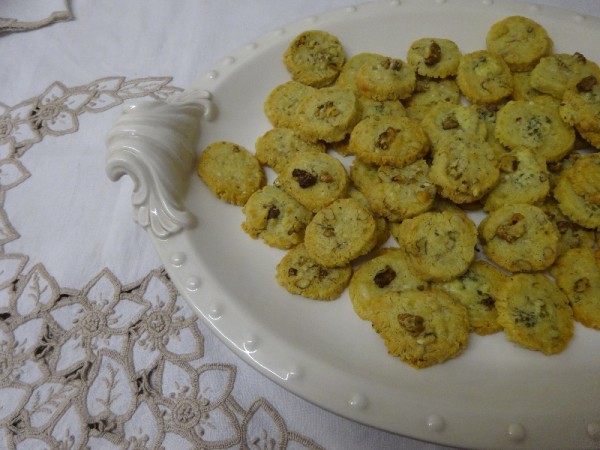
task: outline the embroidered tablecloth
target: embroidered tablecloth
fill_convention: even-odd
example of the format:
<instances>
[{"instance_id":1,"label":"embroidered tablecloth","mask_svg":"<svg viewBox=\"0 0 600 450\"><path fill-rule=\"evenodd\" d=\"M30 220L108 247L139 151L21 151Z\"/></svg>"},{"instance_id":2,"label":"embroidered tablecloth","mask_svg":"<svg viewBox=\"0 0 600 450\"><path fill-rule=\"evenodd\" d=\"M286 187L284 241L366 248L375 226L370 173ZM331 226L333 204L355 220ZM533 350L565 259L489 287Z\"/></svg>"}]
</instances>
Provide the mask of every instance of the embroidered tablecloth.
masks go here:
<instances>
[{"instance_id":1,"label":"embroidered tablecloth","mask_svg":"<svg viewBox=\"0 0 600 450\"><path fill-rule=\"evenodd\" d=\"M352 4L353 0L306 1L302 0L240 2L235 0L162 2L158 0L37 1L5 2L0 8L0 320L0 449L65 449L204 448L299 449L443 448L356 424L305 402L266 379L232 354L200 321L175 290L143 229L132 220L130 179L113 184L106 178L104 137L128 100L144 98L164 99L190 85L195 78L233 50L275 27L331 8ZM544 3L564 5L584 13L600 14L597 1L571 3L556 0Z\"/></svg>"}]
</instances>

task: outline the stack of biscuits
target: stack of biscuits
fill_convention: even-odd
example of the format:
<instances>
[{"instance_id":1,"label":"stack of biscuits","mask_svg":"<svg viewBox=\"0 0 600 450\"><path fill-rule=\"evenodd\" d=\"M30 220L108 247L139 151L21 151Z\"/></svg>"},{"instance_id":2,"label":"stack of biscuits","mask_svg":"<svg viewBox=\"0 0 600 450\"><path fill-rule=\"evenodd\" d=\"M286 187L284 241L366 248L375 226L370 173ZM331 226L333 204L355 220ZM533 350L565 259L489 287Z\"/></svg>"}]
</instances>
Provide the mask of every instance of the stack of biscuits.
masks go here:
<instances>
[{"instance_id":1,"label":"stack of biscuits","mask_svg":"<svg viewBox=\"0 0 600 450\"><path fill-rule=\"evenodd\" d=\"M580 53L554 54L552 40L541 24L522 16L510 16L490 26L484 49L463 54L456 43L447 38L425 37L410 44L405 58L366 52L347 57L339 38L323 30L308 30L293 38L282 58L291 80L273 88L264 103L264 112L274 128L257 138L253 152L226 140L210 144L199 156L198 173L210 190L224 201L244 207L242 229L250 236L285 252L276 269L276 281L291 293L318 300L335 300L347 289L358 318L368 321L382 338L389 353L418 369L453 359L467 347L470 332L484 335L503 331L508 339L523 347L549 355L564 351L573 335L575 321L600 331L600 256L596 234L600 224L600 67ZM267 167L277 174L269 185L264 171Z\"/></svg>"}]
</instances>

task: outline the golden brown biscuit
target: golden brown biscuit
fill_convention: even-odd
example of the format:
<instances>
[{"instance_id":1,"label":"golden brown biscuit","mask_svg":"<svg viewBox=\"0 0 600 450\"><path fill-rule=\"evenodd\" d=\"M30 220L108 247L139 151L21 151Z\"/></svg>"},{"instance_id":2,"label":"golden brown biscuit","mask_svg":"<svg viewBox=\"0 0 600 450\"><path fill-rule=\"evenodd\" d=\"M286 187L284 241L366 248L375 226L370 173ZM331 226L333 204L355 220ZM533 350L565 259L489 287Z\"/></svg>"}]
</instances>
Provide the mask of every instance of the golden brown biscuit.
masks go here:
<instances>
[{"instance_id":1,"label":"golden brown biscuit","mask_svg":"<svg viewBox=\"0 0 600 450\"><path fill-rule=\"evenodd\" d=\"M211 144L204 149L200 155L197 166L197 173L214 195L228 203L241 206L245 204L252 194L266 184L266 177L263 169L257 159L245 148L237 144L226 141L219 141Z\"/></svg>"},{"instance_id":2,"label":"golden brown biscuit","mask_svg":"<svg viewBox=\"0 0 600 450\"><path fill-rule=\"evenodd\" d=\"M384 341L389 353L416 368L423 368L444 362L459 355L467 346L469 334L466 308L445 291L430 288L422 290L408 290L400 292L388 292L373 300L370 317L374 329Z\"/></svg>"},{"instance_id":3,"label":"golden brown biscuit","mask_svg":"<svg viewBox=\"0 0 600 450\"><path fill-rule=\"evenodd\" d=\"M345 198L336 200L316 213L306 228L305 241L306 249L311 257L321 265L327 267L338 267L347 265L355 259L371 251L377 243L377 229L375 219L368 209L358 201L352 198Z\"/></svg>"},{"instance_id":4,"label":"golden brown biscuit","mask_svg":"<svg viewBox=\"0 0 600 450\"><path fill-rule=\"evenodd\" d=\"M412 163L425 156L429 149L429 143L425 133L417 121L401 116L395 115L393 116L374 116L361 120L354 128L350 136L349 149L359 159L367 163L382 165L388 165L396 167L403 167Z\"/></svg>"},{"instance_id":5,"label":"golden brown biscuit","mask_svg":"<svg viewBox=\"0 0 600 450\"><path fill-rule=\"evenodd\" d=\"M441 212L427 212L406 220L391 229L392 235L398 242L411 263L411 269L417 275L425 280L438 281L448 281L463 274L468 268L475 256L475 246L477 242L477 230L475 224L463 213Z\"/></svg>"},{"instance_id":6,"label":"golden brown biscuit","mask_svg":"<svg viewBox=\"0 0 600 450\"><path fill-rule=\"evenodd\" d=\"M333 87L316 90L303 99L297 106L294 114L292 127L299 136L310 142L316 142L320 140L330 143L341 141L349 134L356 123L360 120L361 114L360 105L355 94L351 90Z\"/></svg>"},{"instance_id":7,"label":"golden brown biscuit","mask_svg":"<svg viewBox=\"0 0 600 450\"><path fill-rule=\"evenodd\" d=\"M531 19L521 16L509 16L493 24L487 33L486 40L487 49L492 52L501 56L508 65L512 71L517 72L531 70L538 62L542 57L548 55L551 51L553 42L549 37L547 31L538 23Z\"/></svg>"},{"instance_id":8,"label":"golden brown biscuit","mask_svg":"<svg viewBox=\"0 0 600 450\"><path fill-rule=\"evenodd\" d=\"M316 212L339 198L346 197L349 179L345 167L338 159L326 153L299 153L284 168L274 183L282 188L310 211Z\"/></svg>"},{"instance_id":9,"label":"golden brown biscuit","mask_svg":"<svg viewBox=\"0 0 600 450\"><path fill-rule=\"evenodd\" d=\"M557 256L559 234L556 227L539 207L527 204L508 204L493 211L480 222L479 229L479 236L486 256L501 267L512 272L527 272L544 270L551 266Z\"/></svg>"},{"instance_id":10,"label":"golden brown biscuit","mask_svg":"<svg viewBox=\"0 0 600 450\"><path fill-rule=\"evenodd\" d=\"M302 243L287 252L276 267L276 281L290 293L317 300L333 300L338 298L346 288L352 275L352 266L333 268L327 268L319 264L311 258Z\"/></svg>"},{"instance_id":11,"label":"golden brown biscuit","mask_svg":"<svg viewBox=\"0 0 600 450\"><path fill-rule=\"evenodd\" d=\"M559 287L568 297L573 310L575 320L588 327L600 330L600 264L599 255L589 248L575 248L569 250L561 256L551 271Z\"/></svg>"},{"instance_id":12,"label":"golden brown biscuit","mask_svg":"<svg viewBox=\"0 0 600 450\"><path fill-rule=\"evenodd\" d=\"M509 67L506 63L498 54L483 50L473 52L462 55L457 74L457 83L462 93L472 102L478 104L485 104L496 103L508 97L512 94L514 87L514 83L511 71Z\"/></svg>"},{"instance_id":13,"label":"golden brown biscuit","mask_svg":"<svg viewBox=\"0 0 600 450\"><path fill-rule=\"evenodd\" d=\"M301 33L292 40L284 54L283 61L293 80L311 86L319 88L331 84L338 76L345 61L344 49L338 38L324 31L318 30L309 30Z\"/></svg>"},{"instance_id":14,"label":"golden brown biscuit","mask_svg":"<svg viewBox=\"0 0 600 450\"><path fill-rule=\"evenodd\" d=\"M498 312L498 321L503 327L507 338L523 347L549 355L558 353L565 349L573 335L573 313L566 296L545 274L514 274L500 289L496 305Z\"/></svg>"}]
</instances>

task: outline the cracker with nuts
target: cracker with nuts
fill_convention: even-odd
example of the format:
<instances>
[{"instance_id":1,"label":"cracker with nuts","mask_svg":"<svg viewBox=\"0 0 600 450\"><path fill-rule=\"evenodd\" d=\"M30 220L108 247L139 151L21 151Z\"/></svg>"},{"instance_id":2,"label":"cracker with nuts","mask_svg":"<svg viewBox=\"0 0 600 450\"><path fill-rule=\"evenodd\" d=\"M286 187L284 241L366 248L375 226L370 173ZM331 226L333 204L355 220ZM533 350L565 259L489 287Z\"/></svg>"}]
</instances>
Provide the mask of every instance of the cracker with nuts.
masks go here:
<instances>
[{"instance_id":1,"label":"cracker with nuts","mask_svg":"<svg viewBox=\"0 0 600 450\"><path fill-rule=\"evenodd\" d=\"M574 176L575 166L563 170L557 178L556 185L553 191L553 195L556 200L561 211L564 214L573 222L586 228L595 229L600 228L600 205L587 200L585 196L578 194L571 179Z\"/></svg>"},{"instance_id":2,"label":"cracker with nuts","mask_svg":"<svg viewBox=\"0 0 600 450\"><path fill-rule=\"evenodd\" d=\"M565 91L560 108L560 115L565 122L575 127L583 138L596 148L600 148L600 75L589 75L568 87Z\"/></svg>"},{"instance_id":3,"label":"cracker with nuts","mask_svg":"<svg viewBox=\"0 0 600 450\"><path fill-rule=\"evenodd\" d=\"M369 185L364 192L370 207L373 211L391 221L398 222L418 215L431 209L436 197L436 187L431 180L429 173L431 169L423 158L407 166L400 168L389 166L380 166L377 170L378 180Z\"/></svg>"},{"instance_id":4,"label":"cracker with nuts","mask_svg":"<svg viewBox=\"0 0 600 450\"><path fill-rule=\"evenodd\" d=\"M588 248L573 248L563 254L552 269L552 273L558 286L567 296L573 309L574 318L588 327L600 330L600 255Z\"/></svg>"},{"instance_id":5,"label":"cracker with nuts","mask_svg":"<svg viewBox=\"0 0 600 450\"><path fill-rule=\"evenodd\" d=\"M338 77L345 60L344 48L338 38L324 31L318 30L309 30L298 35L292 40L283 56L283 61L293 80L314 87L323 87L331 84Z\"/></svg>"},{"instance_id":6,"label":"cracker with nuts","mask_svg":"<svg viewBox=\"0 0 600 450\"><path fill-rule=\"evenodd\" d=\"M336 200L316 213L306 229L305 246L310 256L321 265L328 267L337 267L347 265L357 258L370 252L375 246L377 242L377 229L375 219L369 210L358 201L352 198L345 198Z\"/></svg>"},{"instance_id":7,"label":"cracker with nuts","mask_svg":"<svg viewBox=\"0 0 600 450\"><path fill-rule=\"evenodd\" d=\"M389 228L389 224L387 219L373 211L366 196L354 186L350 186L348 193L348 197L354 199L364 206L372 215L375 220L376 226L376 243L375 248L378 248L387 242L391 235Z\"/></svg>"},{"instance_id":8,"label":"cracker with nuts","mask_svg":"<svg viewBox=\"0 0 600 450\"><path fill-rule=\"evenodd\" d=\"M440 195L458 204L471 203L481 199L496 186L500 177L496 156L491 146L485 141L470 133L462 133L447 138L440 143L433 157L431 167L430 178L438 187Z\"/></svg>"},{"instance_id":9,"label":"cracker with nuts","mask_svg":"<svg viewBox=\"0 0 600 450\"><path fill-rule=\"evenodd\" d=\"M434 154L441 141L450 136L467 132L474 134L482 139L486 139L488 128L486 124L481 118L475 106L449 103L439 103L431 108L424 116L421 122L421 126L426 134L431 145L431 151Z\"/></svg>"},{"instance_id":10,"label":"cracker with nuts","mask_svg":"<svg viewBox=\"0 0 600 450\"><path fill-rule=\"evenodd\" d=\"M240 159L247 159L248 151L219 158L212 170L227 174L218 190L204 162L222 143L212 144L201 153L202 179L217 197L244 207L242 229L249 235L285 252L276 268L276 280L287 292L316 300L335 300L347 289L356 316L371 322L390 353L416 368L428 367L458 356L467 346L469 333L484 335L503 330L508 340L529 349L552 355L566 348L573 333L573 318L585 326L600 329L598 230L600 226L600 158L588 146L600 147L600 68L578 52L551 54L552 42L541 25L525 17L509 17L490 26L484 49L463 53L451 39L424 37L411 42L404 61L397 56L364 51L346 58L340 40L324 31L312 30L299 34L288 46L283 59L292 79L275 87L264 102L264 111L272 127L256 140L251 182L244 195L222 194L237 189ZM275 179L266 187L260 174L264 170ZM229 149L243 147L227 142Z\"/></svg>"},{"instance_id":11,"label":"cracker with nuts","mask_svg":"<svg viewBox=\"0 0 600 450\"><path fill-rule=\"evenodd\" d=\"M548 94L558 99L562 99L566 89L575 83L590 75L600 76L600 69L597 64L589 60L580 53L576 52L572 54L559 53L550 55L542 58L536 66L530 71L530 81L531 87L542 93Z\"/></svg>"},{"instance_id":12,"label":"cracker with nuts","mask_svg":"<svg viewBox=\"0 0 600 450\"><path fill-rule=\"evenodd\" d=\"M255 239L262 239L266 244L276 248L289 249L304 241L304 235L306 227L313 217L313 213L307 209L291 196L281 189L270 184L252 194L242 209L245 219L241 226L248 235Z\"/></svg>"},{"instance_id":13,"label":"cracker with nuts","mask_svg":"<svg viewBox=\"0 0 600 450\"><path fill-rule=\"evenodd\" d=\"M489 51L499 55L505 61L512 71L519 72L530 70L535 67L541 58L549 54L552 49L553 43L544 27L530 18L519 16L510 16L493 24L488 31L486 38L486 46Z\"/></svg>"},{"instance_id":14,"label":"cracker with nuts","mask_svg":"<svg viewBox=\"0 0 600 450\"><path fill-rule=\"evenodd\" d=\"M350 135L349 150L358 158L368 163L398 167L403 167L412 163L425 156L429 150L429 143L425 134L418 122L410 118L396 115L389 115L385 116L372 116L362 120L354 127Z\"/></svg>"},{"instance_id":15,"label":"cracker with nuts","mask_svg":"<svg viewBox=\"0 0 600 450\"><path fill-rule=\"evenodd\" d=\"M596 249L598 240L596 230L584 227L572 221L561 211L557 201L552 196L548 196L545 201L540 207L555 225L559 233L559 239L557 251L558 256L563 254L568 250L574 248L581 248Z\"/></svg>"},{"instance_id":16,"label":"cracker with nuts","mask_svg":"<svg viewBox=\"0 0 600 450\"><path fill-rule=\"evenodd\" d=\"M417 74L424 77L435 78L444 78L451 77L456 75L461 55L458 45L455 42L448 39L436 38L422 38L415 41L411 44L407 53L407 63L412 66Z\"/></svg>"},{"instance_id":17,"label":"cracker with nuts","mask_svg":"<svg viewBox=\"0 0 600 450\"><path fill-rule=\"evenodd\" d=\"M442 103L447 103L457 105L461 102L461 94L454 78L438 79L423 77L419 77L412 95L403 101L406 109L406 115L411 118L421 121L428 112L435 106Z\"/></svg>"},{"instance_id":18,"label":"cracker with nuts","mask_svg":"<svg viewBox=\"0 0 600 450\"><path fill-rule=\"evenodd\" d=\"M375 100L381 101L386 100L401 100L409 97L415 88L416 80L416 75L412 67L402 60L398 58L394 58L384 55L378 55L375 59L364 64L356 71L355 80L359 93L365 97Z\"/></svg>"},{"instance_id":19,"label":"cracker with nuts","mask_svg":"<svg viewBox=\"0 0 600 450\"><path fill-rule=\"evenodd\" d=\"M520 273L514 275L504 283L499 292L496 304L498 311L498 321L503 327L508 339L528 349L539 351L548 355L559 353L567 346L574 333L573 312L566 295L546 275L539 273Z\"/></svg>"},{"instance_id":20,"label":"cracker with nuts","mask_svg":"<svg viewBox=\"0 0 600 450\"><path fill-rule=\"evenodd\" d=\"M501 156L499 161L500 179L498 183L485 198L483 206L486 211L492 211L508 204L517 203L539 204L544 201L550 190L550 185L548 172L545 159L526 148L518 148Z\"/></svg>"},{"instance_id":21,"label":"cracker with nuts","mask_svg":"<svg viewBox=\"0 0 600 450\"><path fill-rule=\"evenodd\" d=\"M497 319L498 314L495 305L500 287L507 281L506 275L500 270L485 260L475 260L464 274L457 278L443 283L436 283L432 285L449 293L467 308L470 331L480 335L487 335L503 330Z\"/></svg>"},{"instance_id":22,"label":"cracker with nuts","mask_svg":"<svg viewBox=\"0 0 600 450\"><path fill-rule=\"evenodd\" d=\"M512 94L514 87L514 83L512 73L509 67L504 60L498 54L490 52L486 50L479 50L462 55L459 65L456 79L459 87L462 93L467 99L476 104L491 104L499 102L507 98Z\"/></svg>"},{"instance_id":23,"label":"cracker with nuts","mask_svg":"<svg viewBox=\"0 0 600 450\"><path fill-rule=\"evenodd\" d=\"M327 153L300 153L290 160L274 183L282 188L310 211L317 212L337 199L346 196L348 187L348 175L345 168L339 160Z\"/></svg>"},{"instance_id":24,"label":"cracker with nuts","mask_svg":"<svg viewBox=\"0 0 600 450\"><path fill-rule=\"evenodd\" d=\"M428 287L430 283L415 275L409 268L409 262L400 248L388 247L379 251L377 255L360 265L351 278L348 291L354 310L358 316L364 320L369 320L372 313L372 302L378 297L388 292L400 292L406 290L418 289L422 290Z\"/></svg>"},{"instance_id":25,"label":"cracker with nuts","mask_svg":"<svg viewBox=\"0 0 600 450\"><path fill-rule=\"evenodd\" d=\"M300 137L310 142L322 141L332 143L344 140L350 133L354 126L361 119L361 109L356 96L351 90L335 87L327 87L314 92L303 99L296 108L291 126Z\"/></svg>"},{"instance_id":26,"label":"cracker with nuts","mask_svg":"<svg viewBox=\"0 0 600 450\"><path fill-rule=\"evenodd\" d=\"M303 243L291 249L286 253L276 267L276 281L290 293L316 300L336 300L346 288L352 275L352 267L348 265L342 267L328 268L316 262L308 253Z\"/></svg>"},{"instance_id":27,"label":"cracker with nuts","mask_svg":"<svg viewBox=\"0 0 600 450\"><path fill-rule=\"evenodd\" d=\"M468 318L466 308L446 292L438 289L429 288L421 290L407 290L399 292L389 292L378 297L373 300L370 319L376 332L381 336L389 353L416 368L425 368L448 360L457 356L467 347L469 336Z\"/></svg>"},{"instance_id":28,"label":"cracker with nuts","mask_svg":"<svg viewBox=\"0 0 600 450\"><path fill-rule=\"evenodd\" d=\"M264 112L270 123L275 127L291 128L294 124L294 117L297 106L309 95L315 92L316 88L291 80L277 86L270 92L265 101L263 106Z\"/></svg>"},{"instance_id":29,"label":"cracker with nuts","mask_svg":"<svg viewBox=\"0 0 600 450\"><path fill-rule=\"evenodd\" d=\"M531 101L510 101L498 111L496 119L495 136L503 145L510 149L523 147L528 148L545 158L549 162L558 161L572 151L575 141L575 133L573 128L562 120L556 108L549 104Z\"/></svg>"},{"instance_id":30,"label":"cracker with nuts","mask_svg":"<svg viewBox=\"0 0 600 450\"><path fill-rule=\"evenodd\" d=\"M557 256L557 252L559 236L557 228L540 208L530 204L509 204L493 211L480 222L479 229L479 236L486 256L501 267L512 272L524 272L541 271L549 268L554 262Z\"/></svg>"},{"instance_id":31,"label":"cracker with nuts","mask_svg":"<svg viewBox=\"0 0 600 450\"><path fill-rule=\"evenodd\" d=\"M392 226L391 231L410 262L410 266L414 273L425 280L436 281L448 281L463 274L469 267L475 256L475 246L477 242L477 231L475 223L465 215L446 211L438 212L429 211Z\"/></svg>"},{"instance_id":32,"label":"cracker with nuts","mask_svg":"<svg viewBox=\"0 0 600 450\"><path fill-rule=\"evenodd\" d=\"M301 153L313 152L322 153L326 151L326 145L322 142L308 142L299 137L293 130L289 128L278 127L269 130L257 139L255 143L255 156L263 166L271 167L277 173L281 172L289 162L296 154Z\"/></svg>"},{"instance_id":33,"label":"cracker with nuts","mask_svg":"<svg viewBox=\"0 0 600 450\"><path fill-rule=\"evenodd\" d=\"M266 184L266 177L263 168L254 155L244 147L235 143L226 141L221 141L210 144L201 154L197 166L197 173L214 195L228 203L240 206L244 205L251 195Z\"/></svg>"}]
</instances>

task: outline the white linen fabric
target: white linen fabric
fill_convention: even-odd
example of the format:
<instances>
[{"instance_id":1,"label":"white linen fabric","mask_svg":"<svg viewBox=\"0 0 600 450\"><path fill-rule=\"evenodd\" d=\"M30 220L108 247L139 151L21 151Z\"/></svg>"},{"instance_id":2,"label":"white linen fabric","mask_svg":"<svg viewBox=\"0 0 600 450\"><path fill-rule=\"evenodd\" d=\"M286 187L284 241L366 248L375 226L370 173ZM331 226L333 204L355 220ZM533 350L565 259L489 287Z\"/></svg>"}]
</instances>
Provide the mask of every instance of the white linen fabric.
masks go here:
<instances>
[{"instance_id":1,"label":"white linen fabric","mask_svg":"<svg viewBox=\"0 0 600 450\"><path fill-rule=\"evenodd\" d=\"M125 104L133 99L165 98L192 84L195 79L234 50L276 27L319 12L356 3L352 0L259 0L245 3L235 0L140 0L4 1L0 3L0 18L17 20L0 24L0 216L0 449L53 448L127 449L131 448L370 449L440 449L445 448L368 427L336 416L285 391L239 360L193 313L168 278L144 230L133 222L131 203L132 180L124 179L115 184L106 178L104 137ZM600 16L598 1L573 2L549 0L542 2ZM41 24L50 17L67 23L13 34L19 24Z\"/></svg>"}]
</instances>

